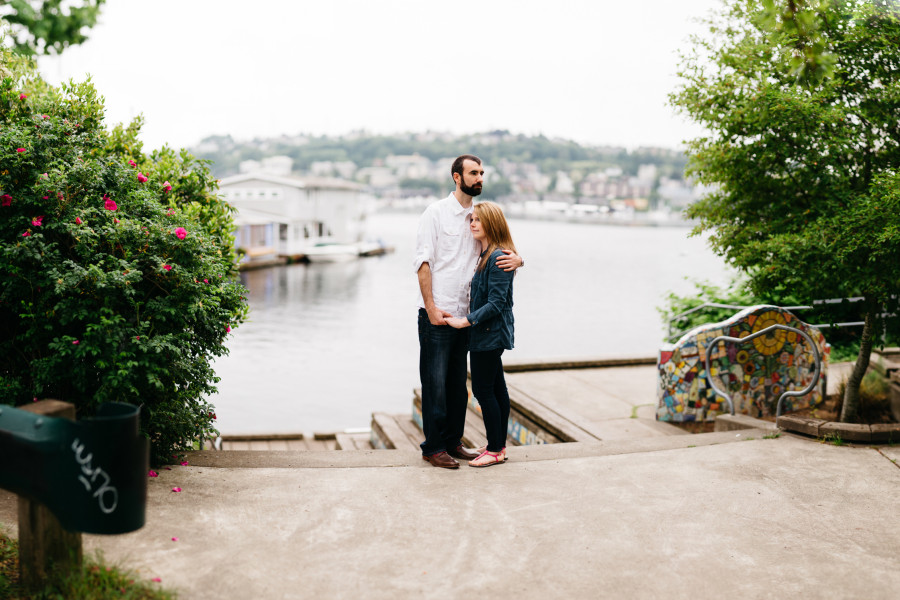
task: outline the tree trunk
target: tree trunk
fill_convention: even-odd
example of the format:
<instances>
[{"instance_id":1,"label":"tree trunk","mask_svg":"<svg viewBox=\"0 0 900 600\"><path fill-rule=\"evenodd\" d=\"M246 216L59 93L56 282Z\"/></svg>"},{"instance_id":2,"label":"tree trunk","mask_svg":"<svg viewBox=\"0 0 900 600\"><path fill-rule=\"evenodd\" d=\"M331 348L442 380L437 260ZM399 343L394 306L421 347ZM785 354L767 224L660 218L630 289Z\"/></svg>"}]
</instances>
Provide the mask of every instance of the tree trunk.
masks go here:
<instances>
[{"instance_id":1,"label":"tree trunk","mask_svg":"<svg viewBox=\"0 0 900 600\"><path fill-rule=\"evenodd\" d=\"M845 388L842 411L840 417L840 422L857 422L859 409L859 395L861 383L869 365L875 329L875 320L878 314L878 310L876 306L869 305L865 315L864 327L860 343L860 350L852 372Z\"/></svg>"}]
</instances>

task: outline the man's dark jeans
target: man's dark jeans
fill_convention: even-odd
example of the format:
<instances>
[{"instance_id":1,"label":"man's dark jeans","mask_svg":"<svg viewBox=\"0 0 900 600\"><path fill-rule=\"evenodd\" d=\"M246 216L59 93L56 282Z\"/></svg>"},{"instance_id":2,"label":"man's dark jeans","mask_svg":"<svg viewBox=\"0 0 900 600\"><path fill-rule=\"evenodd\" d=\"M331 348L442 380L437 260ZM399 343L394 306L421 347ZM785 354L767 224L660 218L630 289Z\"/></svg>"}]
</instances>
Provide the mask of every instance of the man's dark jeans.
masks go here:
<instances>
[{"instance_id":1,"label":"man's dark jeans","mask_svg":"<svg viewBox=\"0 0 900 600\"><path fill-rule=\"evenodd\" d=\"M466 385L467 369L468 329L455 329L447 325L432 326L425 310L420 308L418 316L418 330L420 346L420 376L422 391L422 417L425 440L421 445L423 455L427 456L456 448L460 444L464 430L468 396Z\"/></svg>"}]
</instances>

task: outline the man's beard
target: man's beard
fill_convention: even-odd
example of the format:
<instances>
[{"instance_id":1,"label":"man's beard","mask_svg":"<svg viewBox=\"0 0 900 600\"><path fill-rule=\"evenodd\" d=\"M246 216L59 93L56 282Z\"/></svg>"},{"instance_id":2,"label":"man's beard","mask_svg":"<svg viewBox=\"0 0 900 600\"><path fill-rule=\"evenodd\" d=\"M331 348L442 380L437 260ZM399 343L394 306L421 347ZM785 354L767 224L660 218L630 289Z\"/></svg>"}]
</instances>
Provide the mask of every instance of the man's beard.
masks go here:
<instances>
[{"instance_id":1,"label":"man's beard","mask_svg":"<svg viewBox=\"0 0 900 600\"><path fill-rule=\"evenodd\" d=\"M460 184L460 190L464 193L470 196L477 196L481 194L482 188L481 184L477 184L471 187L466 185L462 181Z\"/></svg>"}]
</instances>

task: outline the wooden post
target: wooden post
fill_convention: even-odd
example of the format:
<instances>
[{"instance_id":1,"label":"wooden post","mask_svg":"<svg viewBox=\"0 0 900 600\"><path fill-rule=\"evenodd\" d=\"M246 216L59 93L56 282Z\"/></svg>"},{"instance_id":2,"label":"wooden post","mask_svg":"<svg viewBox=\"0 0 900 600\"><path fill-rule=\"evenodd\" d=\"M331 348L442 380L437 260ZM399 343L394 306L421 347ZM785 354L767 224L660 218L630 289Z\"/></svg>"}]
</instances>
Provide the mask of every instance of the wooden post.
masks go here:
<instances>
[{"instance_id":1,"label":"wooden post","mask_svg":"<svg viewBox=\"0 0 900 600\"><path fill-rule=\"evenodd\" d=\"M19 496L18 504L19 575L21 584L28 590L35 590L43 586L50 572L71 572L81 568L83 559L82 536L80 532L71 532L63 528L55 516L42 504ZM23 410L50 417L61 417L75 421L75 408L73 404L54 400L42 400L29 405L18 407Z\"/></svg>"}]
</instances>

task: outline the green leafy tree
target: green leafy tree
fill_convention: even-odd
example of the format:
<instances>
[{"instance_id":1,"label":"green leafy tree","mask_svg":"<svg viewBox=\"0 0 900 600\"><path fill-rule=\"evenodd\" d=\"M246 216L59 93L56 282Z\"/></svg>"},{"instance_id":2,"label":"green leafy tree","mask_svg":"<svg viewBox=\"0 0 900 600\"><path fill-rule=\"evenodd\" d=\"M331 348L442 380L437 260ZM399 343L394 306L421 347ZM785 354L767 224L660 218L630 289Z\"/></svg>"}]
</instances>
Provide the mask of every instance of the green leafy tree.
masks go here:
<instances>
[{"instance_id":1,"label":"green leafy tree","mask_svg":"<svg viewBox=\"0 0 900 600\"><path fill-rule=\"evenodd\" d=\"M714 190L687 210L687 217L700 219L699 231L710 230L712 247L747 276L751 293L775 303L789 296L807 304L815 298L864 296L864 321L858 357L845 394L842 421L856 418L859 384L867 367L873 342L889 328L896 329L897 320L882 317L897 312L900 289L896 213L888 214L881 209L893 201L900 164L900 124L897 117L900 100L900 20L896 3L886 1L836 0L814 4L815 15L808 16L812 3L796 3L792 18L801 23L815 23L806 30L773 26L772 13L752 0L728 0L720 13L708 19L709 35L694 37L694 50L682 57L681 87L669 98L683 113L705 126L709 133L689 142L689 174ZM811 53L832 65L825 70L809 67L804 48L812 48Z\"/></svg>"},{"instance_id":2,"label":"green leafy tree","mask_svg":"<svg viewBox=\"0 0 900 600\"><path fill-rule=\"evenodd\" d=\"M31 67L3 52L7 75L0 84L0 356L0 403L19 405L41 396L73 401L81 418L91 415L102 401L122 401L142 406L142 428L151 440L152 459L156 464L192 447L193 441L215 434L215 410L206 400L218 380L211 366L212 357L224 355L227 333L246 316L245 289L237 282L228 206L215 194L215 183L204 163L166 148L145 156L137 142L140 120L128 127L104 128L103 102L90 82L51 87L35 76Z\"/></svg>"},{"instance_id":3,"label":"green leafy tree","mask_svg":"<svg viewBox=\"0 0 900 600\"><path fill-rule=\"evenodd\" d=\"M42 54L59 54L69 46L81 44L87 40L85 30L95 26L105 0L83 0L79 3L60 0L1 0L0 5L0 19L9 25L10 33L14 49L21 54L29 55Z\"/></svg>"}]
</instances>

